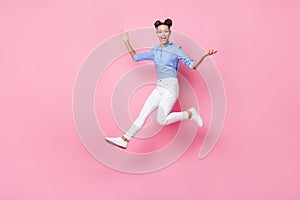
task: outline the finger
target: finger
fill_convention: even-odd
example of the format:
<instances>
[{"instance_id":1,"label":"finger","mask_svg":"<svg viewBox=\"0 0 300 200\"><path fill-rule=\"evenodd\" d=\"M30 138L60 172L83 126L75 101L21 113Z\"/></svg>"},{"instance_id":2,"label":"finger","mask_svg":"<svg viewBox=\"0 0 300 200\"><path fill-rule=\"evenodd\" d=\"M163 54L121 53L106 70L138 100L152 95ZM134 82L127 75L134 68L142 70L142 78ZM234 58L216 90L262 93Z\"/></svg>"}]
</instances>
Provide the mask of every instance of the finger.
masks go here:
<instances>
[{"instance_id":1,"label":"finger","mask_svg":"<svg viewBox=\"0 0 300 200\"><path fill-rule=\"evenodd\" d=\"M217 51L213 50L210 51L211 55L215 54Z\"/></svg>"}]
</instances>

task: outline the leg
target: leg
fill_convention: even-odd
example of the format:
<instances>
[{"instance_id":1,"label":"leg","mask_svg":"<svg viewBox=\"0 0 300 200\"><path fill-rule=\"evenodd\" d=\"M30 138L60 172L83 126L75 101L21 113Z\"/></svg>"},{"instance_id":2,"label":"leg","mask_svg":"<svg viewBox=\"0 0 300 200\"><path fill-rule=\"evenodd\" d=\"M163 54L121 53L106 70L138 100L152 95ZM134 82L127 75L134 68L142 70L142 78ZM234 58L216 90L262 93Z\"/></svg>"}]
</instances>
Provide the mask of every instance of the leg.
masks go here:
<instances>
[{"instance_id":1,"label":"leg","mask_svg":"<svg viewBox=\"0 0 300 200\"><path fill-rule=\"evenodd\" d=\"M140 130L144 123L146 119L151 113L155 109L156 109L158 105L162 95L158 92L158 89L157 86L149 96L146 101L139 115L127 132L123 136L119 137L111 138L105 138L106 141L111 144L119 147L122 148L126 149L128 143L131 138Z\"/></svg>"},{"instance_id":2,"label":"leg","mask_svg":"<svg viewBox=\"0 0 300 200\"><path fill-rule=\"evenodd\" d=\"M188 112L174 112L170 113L170 112L174 105L177 99L177 93L174 92L169 90L165 90L164 93L164 94L158 107L157 120L158 123L162 125L166 125L187 119L189 117Z\"/></svg>"},{"instance_id":3,"label":"leg","mask_svg":"<svg viewBox=\"0 0 300 200\"><path fill-rule=\"evenodd\" d=\"M193 120L201 127L203 126L203 122L199 114L196 110L195 108L191 108L185 112L176 112L170 113L171 110L178 96L179 90L178 83L175 82L174 84L170 84L163 88L163 96L161 101L159 105L157 119L158 123L162 125L166 125L177 122L177 121L181 121L188 118Z\"/></svg>"},{"instance_id":4,"label":"leg","mask_svg":"<svg viewBox=\"0 0 300 200\"><path fill-rule=\"evenodd\" d=\"M146 119L157 107L162 96L161 95L158 88L155 88L148 98L147 99L145 103L138 116L134 122L124 136L129 140L134 137L135 134L141 129L144 124Z\"/></svg>"}]
</instances>

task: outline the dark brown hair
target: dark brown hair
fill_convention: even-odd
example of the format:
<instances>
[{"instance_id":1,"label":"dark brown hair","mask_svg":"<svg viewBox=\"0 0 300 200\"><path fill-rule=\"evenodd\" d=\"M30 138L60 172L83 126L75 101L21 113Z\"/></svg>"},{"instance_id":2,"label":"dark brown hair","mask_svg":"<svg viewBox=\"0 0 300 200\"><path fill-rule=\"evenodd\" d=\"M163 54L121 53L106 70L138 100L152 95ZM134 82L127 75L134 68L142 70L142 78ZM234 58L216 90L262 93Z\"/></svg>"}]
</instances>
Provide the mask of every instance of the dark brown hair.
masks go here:
<instances>
[{"instance_id":1,"label":"dark brown hair","mask_svg":"<svg viewBox=\"0 0 300 200\"><path fill-rule=\"evenodd\" d=\"M166 25L170 28L172 25L172 20L168 18L169 19L167 19L163 22L162 22L159 20L157 20L154 24L155 28L156 28L161 25Z\"/></svg>"}]
</instances>

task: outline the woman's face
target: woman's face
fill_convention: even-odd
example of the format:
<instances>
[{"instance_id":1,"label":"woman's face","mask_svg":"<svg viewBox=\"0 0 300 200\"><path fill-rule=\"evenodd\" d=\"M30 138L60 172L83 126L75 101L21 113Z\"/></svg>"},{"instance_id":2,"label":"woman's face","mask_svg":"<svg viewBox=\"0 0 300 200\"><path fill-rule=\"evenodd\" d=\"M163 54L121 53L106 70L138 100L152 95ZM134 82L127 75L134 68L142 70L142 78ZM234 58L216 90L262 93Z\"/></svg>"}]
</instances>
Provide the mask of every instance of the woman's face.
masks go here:
<instances>
[{"instance_id":1,"label":"woman's face","mask_svg":"<svg viewBox=\"0 0 300 200\"><path fill-rule=\"evenodd\" d=\"M162 45L164 45L168 43L169 42L169 38L171 33L171 31L167 25L161 25L156 28L157 29L156 32L159 39Z\"/></svg>"}]
</instances>

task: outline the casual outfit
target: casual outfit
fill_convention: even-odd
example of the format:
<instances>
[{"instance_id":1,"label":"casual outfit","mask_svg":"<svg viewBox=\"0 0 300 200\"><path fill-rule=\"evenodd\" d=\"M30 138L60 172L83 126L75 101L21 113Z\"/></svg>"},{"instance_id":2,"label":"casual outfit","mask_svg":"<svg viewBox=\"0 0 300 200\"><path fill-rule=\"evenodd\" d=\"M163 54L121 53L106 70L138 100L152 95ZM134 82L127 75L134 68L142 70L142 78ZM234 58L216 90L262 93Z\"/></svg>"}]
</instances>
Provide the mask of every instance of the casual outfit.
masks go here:
<instances>
[{"instance_id":1,"label":"casual outfit","mask_svg":"<svg viewBox=\"0 0 300 200\"><path fill-rule=\"evenodd\" d=\"M174 112L170 113L178 97L179 91L179 87L177 78L177 74L180 60L187 66L192 69L194 61L186 55L180 46L175 45L172 43L168 43L162 49L161 45L154 47L151 51L142 53L138 53L133 56L133 61L149 60L153 60L155 65L158 76L158 80L155 88L149 96L135 121L123 137L113 138L106 138L106 141L119 147L126 148L128 141L133 138L136 133L141 129L147 117L156 109L158 109L157 114L157 122L162 125L166 125L186 119L188 119L188 111L180 112ZM201 118L195 109L192 108L188 110L192 112L192 119L200 126L204 126Z\"/></svg>"}]
</instances>

